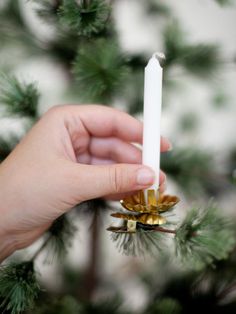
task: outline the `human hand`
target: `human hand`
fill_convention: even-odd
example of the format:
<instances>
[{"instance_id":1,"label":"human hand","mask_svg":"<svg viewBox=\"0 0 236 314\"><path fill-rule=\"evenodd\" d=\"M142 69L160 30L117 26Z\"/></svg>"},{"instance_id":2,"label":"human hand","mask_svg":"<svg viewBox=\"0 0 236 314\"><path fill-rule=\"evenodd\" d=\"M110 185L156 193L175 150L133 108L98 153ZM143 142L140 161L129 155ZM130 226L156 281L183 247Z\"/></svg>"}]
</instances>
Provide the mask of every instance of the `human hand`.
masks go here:
<instances>
[{"instance_id":1,"label":"human hand","mask_svg":"<svg viewBox=\"0 0 236 314\"><path fill-rule=\"evenodd\" d=\"M141 165L141 151L131 143L142 143L142 123L125 113L111 108L95 105L87 105L85 106L57 106L49 110L35 125L0 166L0 198L1 202L0 213L1 217L0 224L0 260L11 254L15 250L28 246L48 228L54 220L74 206L86 200L101 197L121 198L121 194L147 188L153 183L155 175L150 168ZM161 139L161 150L166 151L171 147L167 139ZM165 175L161 172L160 181L163 186Z\"/></svg>"}]
</instances>

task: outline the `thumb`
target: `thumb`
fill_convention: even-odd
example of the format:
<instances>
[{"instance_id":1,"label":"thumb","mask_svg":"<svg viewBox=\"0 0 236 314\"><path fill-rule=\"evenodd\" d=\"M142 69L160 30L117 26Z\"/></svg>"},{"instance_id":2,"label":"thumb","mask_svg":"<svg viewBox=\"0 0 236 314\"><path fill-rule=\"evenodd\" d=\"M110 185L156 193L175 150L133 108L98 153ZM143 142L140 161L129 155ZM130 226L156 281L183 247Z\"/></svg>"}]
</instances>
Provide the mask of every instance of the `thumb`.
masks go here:
<instances>
[{"instance_id":1,"label":"thumb","mask_svg":"<svg viewBox=\"0 0 236 314\"><path fill-rule=\"evenodd\" d=\"M112 194L117 194L129 192L144 189L148 187L154 183L155 178L155 174L153 170L148 167L142 165L132 164L124 164L102 165L88 165L76 164L77 169L74 172L77 178L77 191L80 201L83 201L94 198L101 197Z\"/></svg>"}]
</instances>

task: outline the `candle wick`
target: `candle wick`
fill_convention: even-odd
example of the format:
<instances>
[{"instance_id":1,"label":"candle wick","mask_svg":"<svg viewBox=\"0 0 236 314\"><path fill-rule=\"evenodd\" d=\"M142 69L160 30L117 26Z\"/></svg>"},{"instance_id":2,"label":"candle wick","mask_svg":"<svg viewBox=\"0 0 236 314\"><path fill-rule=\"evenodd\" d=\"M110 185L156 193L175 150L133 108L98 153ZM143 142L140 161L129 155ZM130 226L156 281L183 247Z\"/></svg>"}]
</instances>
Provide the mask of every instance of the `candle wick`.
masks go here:
<instances>
[{"instance_id":1,"label":"candle wick","mask_svg":"<svg viewBox=\"0 0 236 314\"><path fill-rule=\"evenodd\" d=\"M158 60L160 65L164 65L163 64L166 59L165 54L161 52L156 52L154 53L153 53L152 57L157 59Z\"/></svg>"}]
</instances>

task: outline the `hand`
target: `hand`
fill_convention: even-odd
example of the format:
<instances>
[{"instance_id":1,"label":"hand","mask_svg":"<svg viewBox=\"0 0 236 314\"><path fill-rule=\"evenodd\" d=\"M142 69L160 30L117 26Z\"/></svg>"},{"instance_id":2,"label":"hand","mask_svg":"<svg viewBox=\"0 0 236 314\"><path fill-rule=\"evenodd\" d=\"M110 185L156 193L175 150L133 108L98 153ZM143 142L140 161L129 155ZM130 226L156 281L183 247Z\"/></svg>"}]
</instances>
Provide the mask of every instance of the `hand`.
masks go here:
<instances>
[{"instance_id":1,"label":"hand","mask_svg":"<svg viewBox=\"0 0 236 314\"><path fill-rule=\"evenodd\" d=\"M141 165L141 151L131 143L142 143L142 123L125 113L111 108L95 105L86 106L57 106L49 110L35 125L0 166L0 213L1 217L0 224L0 260L10 254L15 250L28 246L48 228L54 220L74 206L86 200L98 197L106 197L110 196L120 198L121 194L146 188L153 183L155 175L151 169ZM170 148L170 143L162 138L160 150L165 151ZM165 176L162 172L159 180L163 184Z\"/></svg>"}]
</instances>

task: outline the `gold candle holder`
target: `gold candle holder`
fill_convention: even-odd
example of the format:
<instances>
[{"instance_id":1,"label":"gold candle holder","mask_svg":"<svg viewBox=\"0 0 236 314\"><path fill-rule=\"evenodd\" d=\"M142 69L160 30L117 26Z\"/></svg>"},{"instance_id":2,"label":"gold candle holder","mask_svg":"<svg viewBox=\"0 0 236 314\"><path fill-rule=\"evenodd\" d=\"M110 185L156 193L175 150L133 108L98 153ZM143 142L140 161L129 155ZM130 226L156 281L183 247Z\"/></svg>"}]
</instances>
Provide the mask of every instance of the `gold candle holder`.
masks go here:
<instances>
[{"instance_id":1,"label":"gold candle holder","mask_svg":"<svg viewBox=\"0 0 236 314\"><path fill-rule=\"evenodd\" d=\"M122 219L126 221L126 225L117 227L113 226L110 227L106 230L118 233L132 233L136 232L137 225L142 226L143 229L147 229L151 230L153 226L162 225L167 222L165 217L161 215L175 206L179 201L178 196L159 194L159 191L155 191L154 189L149 189L151 190L147 190L147 202L145 199L144 191L139 191L135 194L127 197L120 201L121 205L127 212L119 212L111 214L112 217L118 218Z\"/></svg>"}]
</instances>

